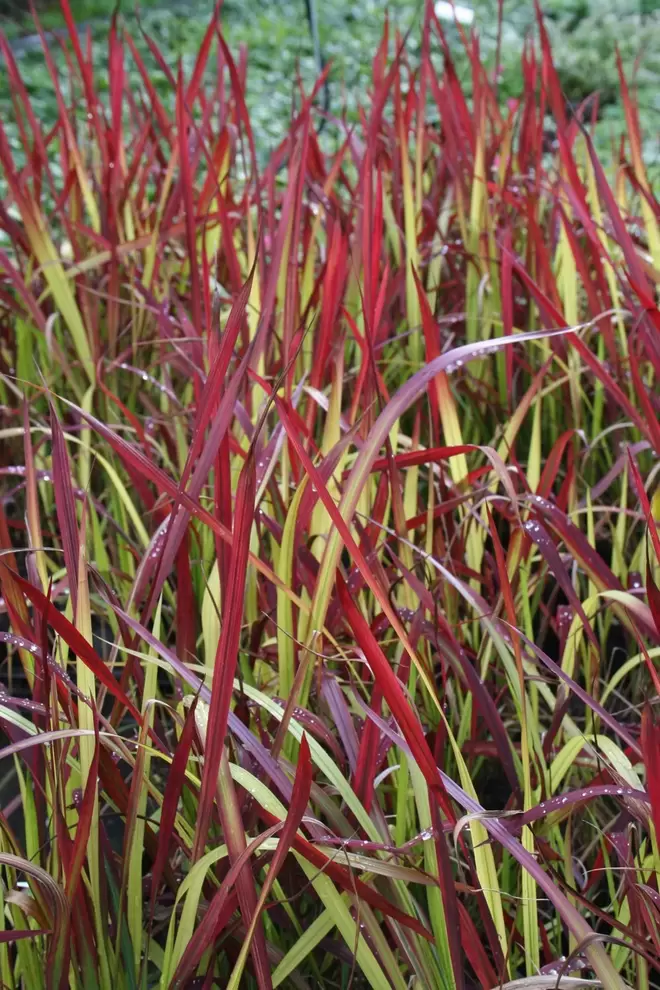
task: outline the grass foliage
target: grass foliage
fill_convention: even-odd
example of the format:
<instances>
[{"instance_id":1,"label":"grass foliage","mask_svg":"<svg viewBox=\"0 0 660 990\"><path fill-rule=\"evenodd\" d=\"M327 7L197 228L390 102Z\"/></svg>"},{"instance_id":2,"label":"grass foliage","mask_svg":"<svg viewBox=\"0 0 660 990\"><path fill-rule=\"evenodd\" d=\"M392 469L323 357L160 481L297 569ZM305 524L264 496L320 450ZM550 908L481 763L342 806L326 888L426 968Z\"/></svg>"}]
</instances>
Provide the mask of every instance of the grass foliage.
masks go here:
<instances>
[{"instance_id":1,"label":"grass foliage","mask_svg":"<svg viewBox=\"0 0 660 990\"><path fill-rule=\"evenodd\" d=\"M554 52L555 64L565 96L576 105L597 90L602 127L594 135L599 152L607 157L609 141L626 133L626 123L620 95L616 53L618 48L627 76L635 82L647 164L658 176L660 149L657 138L660 103L660 0L542 0L541 5ZM222 0L222 31L235 54L246 44L249 57L245 95L261 165L287 132L297 77L310 89L320 72L303 0ZM421 56L423 0L315 0L320 47L323 56L330 64L328 94L331 111L339 117L344 109L353 125L359 121L358 109L371 82L372 59L381 37L385 8L392 27L404 34L407 56L417 65ZM151 81L166 109L174 112L170 67L181 57L186 74L192 72L213 6L204 0L122 0L122 20L147 67ZM483 63L492 71L499 66L498 93L502 99L518 96L525 82L519 55L528 37L537 35L534 0L470 0ZM45 128L56 125L58 105L29 7L15 0L6 0L9 16L2 21L36 112ZM105 64L108 24L116 5L114 0L71 0L72 11L95 65ZM65 80L69 71L65 48L66 25L57 0L36 5L50 41L53 62ZM20 159L22 143L13 115L11 81L0 61L0 110L14 154ZM454 24L444 21L443 25L464 93L472 95L471 62ZM131 58L125 66L134 91L145 89ZM105 100L110 85L106 73L96 73L95 90ZM212 86L214 64L210 64L208 84ZM158 56L148 42L156 42ZM325 142L325 150L337 150Z\"/></svg>"},{"instance_id":2,"label":"grass foliage","mask_svg":"<svg viewBox=\"0 0 660 990\"><path fill-rule=\"evenodd\" d=\"M213 19L190 70L171 71L152 40L146 44L168 78L172 100L162 102L132 37L113 19L103 70L62 4L69 27L66 85L52 68L58 121L44 127L2 38L21 150L18 160L1 124L0 277L0 574L3 659L0 840L0 980L6 988L288 987L463 988L655 985L660 959L660 729L654 717L660 651L659 346L660 210L645 171L635 95L620 78L628 137L602 162L591 141L594 103L568 112L542 22L539 47L521 50L522 95L503 105L475 38L462 35L473 97L468 101L431 5L424 14L419 64L410 65L400 36L385 30L356 127L335 119L337 150L329 154L319 143L321 85L299 92L287 135L263 166L245 102L246 56L233 57Z\"/></svg>"}]
</instances>

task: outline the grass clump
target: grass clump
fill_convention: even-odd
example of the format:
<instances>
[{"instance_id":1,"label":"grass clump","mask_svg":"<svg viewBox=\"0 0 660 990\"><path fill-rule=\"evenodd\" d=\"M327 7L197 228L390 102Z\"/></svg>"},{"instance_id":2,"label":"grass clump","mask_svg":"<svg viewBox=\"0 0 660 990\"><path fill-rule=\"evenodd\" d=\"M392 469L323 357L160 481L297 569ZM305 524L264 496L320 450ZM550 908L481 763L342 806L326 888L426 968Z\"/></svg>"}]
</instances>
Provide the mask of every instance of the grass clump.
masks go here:
<instances>
[{"instance_id":1,"label":"grass clump","mask_svg":"<svg viewBox=\"0 0 660 990\"><path fill-rule=\"evenodd\" d=\"M106 95L65 1L67 86L52 69L58 121L44 128L4 42L22 156L18 161L0 125L0 168L6 191L0 209L0 385L3 692L0 699L5 775L0 822L0 974L5 987L391 987L552 986L578 976L608 988L651 986L658 963L659 732L654 717L660 637L658 458L659 210L645 169L636 100L620 73L628 139L606 163L595 154L589 113L568 113L542 22L539 47L521 51L523 91L504 111L474 39L463 37L474 97L467 101L444 35L429 5L422 21L419 63L410 63L399 35L384 31L356 127L335 119L336 152L321 147L315 89L300 89L287 136L262 165L245 100L246 56L234 57L213 19L189 70L171 71L153 42L147 45L172 87L169 105L160 98L131 36L113 19L107 43Z\"/></svg>"}]
</instances>

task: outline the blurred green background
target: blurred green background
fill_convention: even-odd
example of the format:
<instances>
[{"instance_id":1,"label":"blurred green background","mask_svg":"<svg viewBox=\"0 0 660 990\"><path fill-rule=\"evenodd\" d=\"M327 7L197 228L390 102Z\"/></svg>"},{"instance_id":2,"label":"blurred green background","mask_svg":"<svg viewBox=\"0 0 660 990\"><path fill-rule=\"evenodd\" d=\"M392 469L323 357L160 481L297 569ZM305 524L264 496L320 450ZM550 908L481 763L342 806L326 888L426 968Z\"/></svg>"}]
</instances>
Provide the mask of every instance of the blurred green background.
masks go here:
<instances>
[{"instance_id":1,"label":"blurred green background","mask_svg":"<svg viewBox=\"0 0 660 990\"><path fill-rule=\"evenodd\" d=\"M660 158L657 134L660 130L660 0L547 0L542 4L552 37L556 62L567 98L576 103L598 89L601 102L599 142L608 142L624 131L614 50L618 44L629 76L634 73L646 138L645 155L650 164ZM246 43L249 50L248 99L260 153L264 155L283 134L290 111L297 69L308 87L318 74L304 0L225 0L222 14L225 33L233 50ZM320 41L324 56L333 63L330 87L332 113L340 115L344 106L351 116L357 101L367 99L371 61L382 31L386 9L392 25L403 33L413 26L408 46L413 58L420 39L422 0L315 0ZM213 6L202 0L141 0L139 20L142 29L155 41L173 67L180 56L186 68L192 65ZM0 0L3 23L44 123L54 114L54 94L25 4L10 0ZM534 13L532 0L503 0L504 18L500 63L502 99L519 94L522 84L519 63L524 37L533 29ZM77 20L93 32L95 62L101 70L104 63L106 30L114 4L109 0L71 0ZM472 8L484 55L494 66L497 32L497 0L460 0ZM0 115L13 141L12 110L4 66L0 70ZM40 9L44 24L53 31L63 27L57 1L41 2ZM136 38L140 35L135 4L124 2L120 10ZM141 43L157 86L167 93L166 77L149 56L145 43ZM459 65L469 86L467 64L455 44ZM448 35L457 42L455 26L447 24Z\"/></svg>"}]
</instances>

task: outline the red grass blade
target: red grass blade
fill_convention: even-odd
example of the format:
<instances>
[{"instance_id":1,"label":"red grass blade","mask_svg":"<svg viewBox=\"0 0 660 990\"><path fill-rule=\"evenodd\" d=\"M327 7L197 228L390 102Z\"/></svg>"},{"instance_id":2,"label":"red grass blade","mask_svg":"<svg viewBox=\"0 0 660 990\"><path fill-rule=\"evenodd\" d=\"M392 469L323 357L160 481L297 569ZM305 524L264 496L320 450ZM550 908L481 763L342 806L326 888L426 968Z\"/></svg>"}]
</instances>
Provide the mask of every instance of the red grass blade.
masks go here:
<instances>
[{"instance_id":1,"label":"red grass blade","mask_svg":"<svg viewBox=\"0 0 660 990\"><path fill-rule=\"evenodd\" d=\"M184 784L186 771L195 731L195 712L197 700L195 699L189 710L170 765L162 802L160 826L158 834L157 851L151 872L150 913L150 923L152 927L158 890L171 845L179 800Z\"/></svg>"},{"instance_id":2,"label":"red grass blade","mask_svg":"<svg viewBox=\"0 0 660 990\"><path fill-rule=\"evenodd\" d=\"M55 606L51 600L35 587L15 573L14 580L27 599L39 609L45 620L58 634L75 654L87 665L94 675L121 703L140 725L142 720L140 713L121 689L119 685L97 653L76 628Z\"/></svg>"},{"instance_id":3,"label":"red grass blade","mask_svg":"<svg viewBox=\"0 0 660 990\"><path fill-rule=\"evenodd\" d=\"M79 539L70 466L63 432L54 409L51 404L50 411L51 431L53 448L52 453L56 508L62 542L71 598L75 616L77 599L78 581Z\"/></svg>"},{"instance_id":4,"label":"red grass blade","mask_svg":"<svg viewBox=\"0 0 660 990\"><path fill-rule=\"evenodd\" d=\"M209 710L209 723L213 728L206 748L193 856L196 860L203 854L218 784L218 773L225 740L239 646L247 572L249 543L254 511L256 488L255 461L250 453L241 472L236 496L235 519L228 591L228 596L223 606L223 620L221 633L216 654Z\"/></svg>"},{"instance_id":5,"label":"red grass blade","mask_svg":"<svg viewBox=\"0 0 660 990\"><path fill-rule=\"evenodd\" d=\"M189 943L170 984L171 990L184 987L188 978L194 971L206 948L211 942L215 933L220 926L219 922L223 915L223 910L240 872L248 863L250 858L263 842L275 835L284 827L285 822L279 822L269 828L251 841L241 855L231 867L218 890L211 901L202 920Z\"/></svg>"},{"instance_id":6,"label":"red grass blade","mask_svg":"<svg viewBox=\"0 0 660 990\"><path fill-rule=\"evenodd\" d=\"M431 790L435 795L451 821L454 816L439 775L437 766L420 725L405 697L401 684L384 655L368 624L356 606L341 574L337 573L337 588L344 615L360 647L363 651L375 678L411 749L412 754L424 775Z\"/></svg>"},{"instance_id":7,"label":"red grass blade","mask_svg":"<svg viewBox=\"0 0 660 990\"><path fill-rule=\"evenodd\" d=\"M255 915L250 923L246 945L249 946L261 913L264 909L266 900L292 846L310 797L312 778L312 763L307 737L303 734L299 750L292 798L274 856L271 862L266 879L262 888ZM240 956L246 951L244 947Z\"/></svg>"},{"instance_id":8,"label":"red grass blade","mask_svg":"<svg viewBox=\"0 0 660 990\"><path fill-rule=\"evenodd\" d=\"M653 713L647 705L642 714L641 745L646 773L646 784L650 799L653 822L657 836L660 837L660 726L657 722Z\"/></svg>"}]
</instances>

